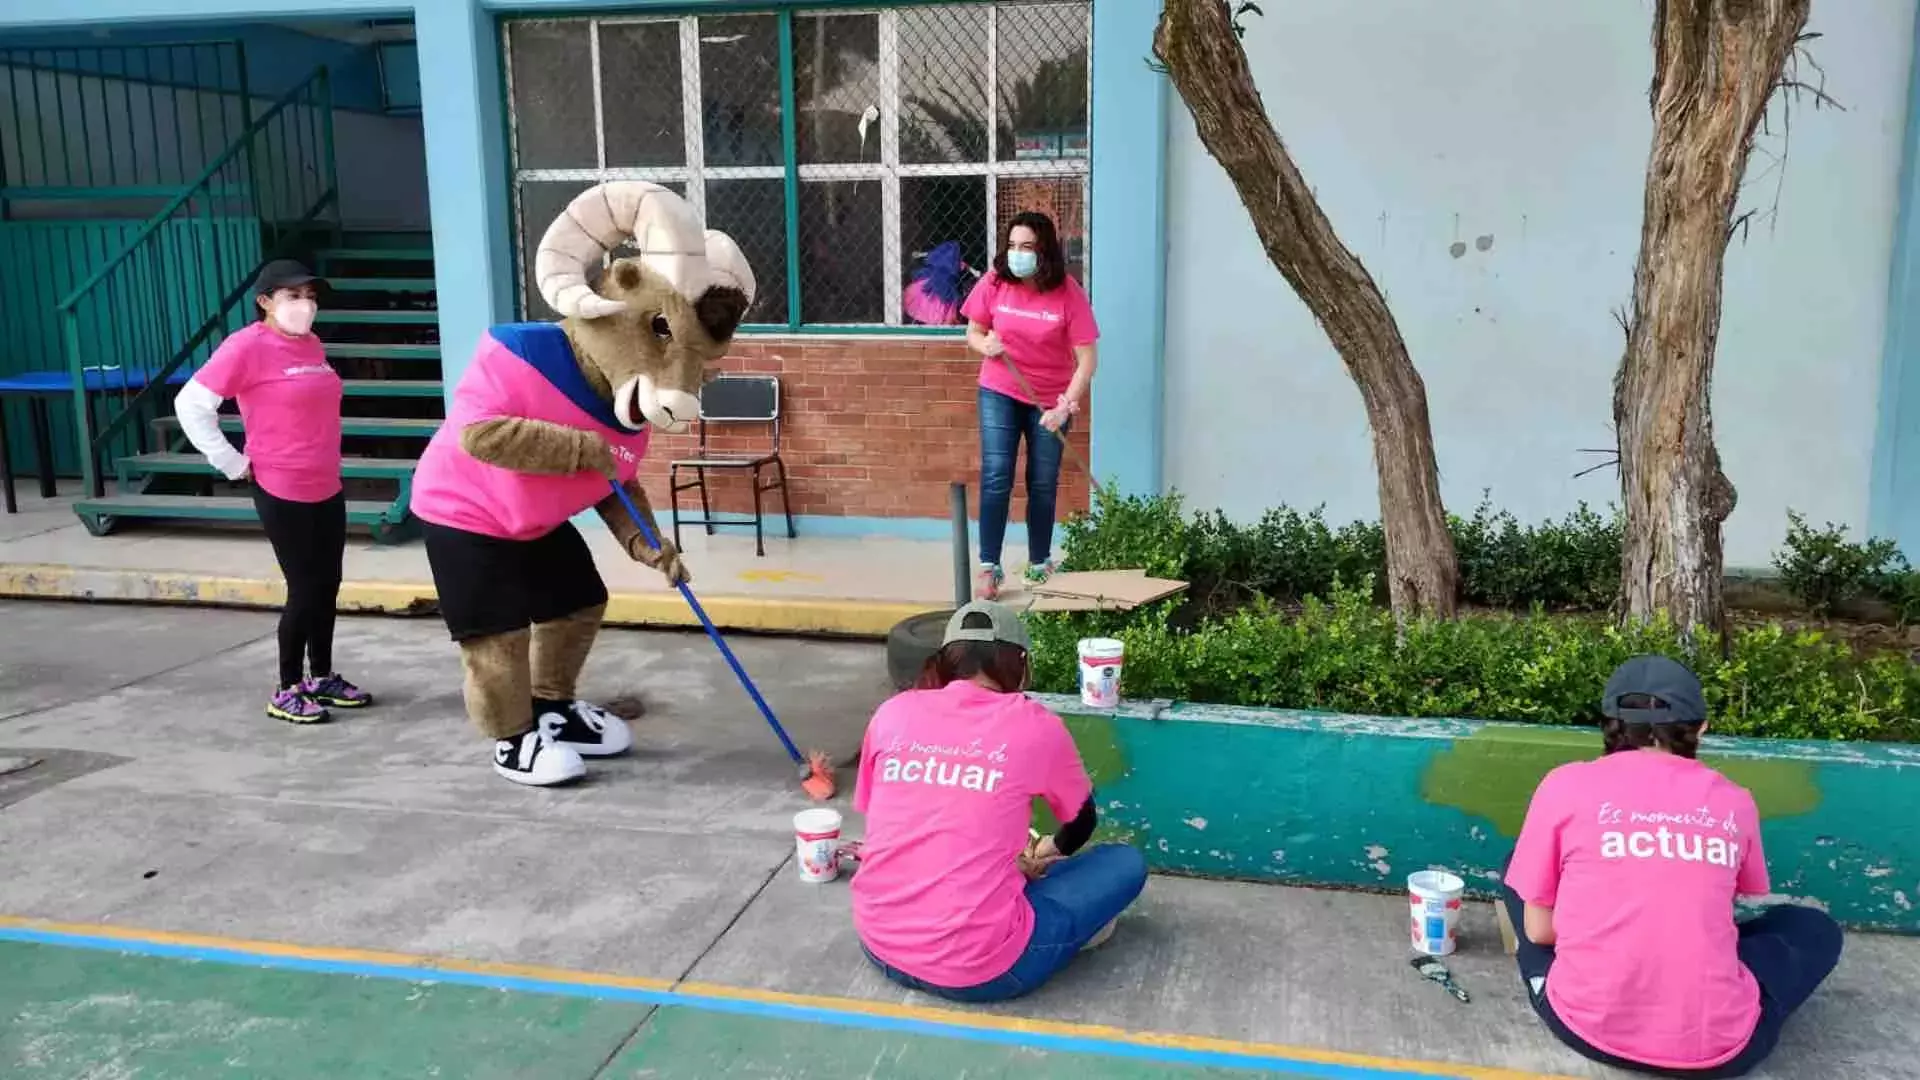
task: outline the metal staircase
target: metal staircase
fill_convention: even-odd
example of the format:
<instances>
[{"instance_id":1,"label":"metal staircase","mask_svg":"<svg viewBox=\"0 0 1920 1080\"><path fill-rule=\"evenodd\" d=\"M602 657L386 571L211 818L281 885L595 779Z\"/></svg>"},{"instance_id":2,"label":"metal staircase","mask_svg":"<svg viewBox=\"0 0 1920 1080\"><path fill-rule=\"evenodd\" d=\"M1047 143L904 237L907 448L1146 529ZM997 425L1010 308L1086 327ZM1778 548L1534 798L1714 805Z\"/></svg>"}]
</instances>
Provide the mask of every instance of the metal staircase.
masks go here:
<instances>
[{"instance_id":1,"label":"metal staircase","mask_svg":"<svg viewBox=\"0 0 1920 1080\"><path fill-rule=\"evenodd\" d=\"M343 477L347 488L349 525L369 529L377 542L393 542L411 535L408 501L417 457L439 426L444 412L430 235L422 233L345 232L335 244L313 248L307 256L331 287L315 324L329 359L345 380ZM116 493L80 501L75 508L91 533L103 537L128 518L237 523L257 522L254 504L242 486L228 484L188 443L173 416L162 416L151 424L157 450L120 456L115 463ZM244 429L230 402L221 427L244 443Z\"/></svg>"}]
</instances>

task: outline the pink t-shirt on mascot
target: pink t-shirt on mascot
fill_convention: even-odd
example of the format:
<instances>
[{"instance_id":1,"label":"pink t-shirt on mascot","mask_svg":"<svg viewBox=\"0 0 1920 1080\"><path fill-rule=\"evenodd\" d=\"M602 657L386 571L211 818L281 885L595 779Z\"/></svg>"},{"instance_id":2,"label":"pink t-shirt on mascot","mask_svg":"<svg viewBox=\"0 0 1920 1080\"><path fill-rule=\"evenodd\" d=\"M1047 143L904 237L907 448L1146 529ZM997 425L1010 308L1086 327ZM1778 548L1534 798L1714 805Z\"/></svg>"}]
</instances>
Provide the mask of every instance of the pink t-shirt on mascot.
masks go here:
<instances>
[{"instance_id":1,"label":"pink t-shirt on mascot","mask_svg":"<svg viewBox=\"0 0 1920 1080\"><path fill-rule=\"evenodd\" d=\"M867 839L852 887L854 924L867 948L885 964L937 986L973 987L1004 975L1027 948L1035 920L1016 859L1027 845L1032 798L1041 797L1061 821L1076 816L1092 789L1072 739L1059 718L1022 694L995 693L963 679L938 690L908 691L881 705L865 733L853 807L867 816Z\"/></svg>"},{"instance_id":2,"label":"pink t-shirt on mascot","mask_svg":"<svg viewBox=\"0 0 1920 1080\"><path fill-rule=\"evenodd\" d=\"M596 395L579 370L571 346L559 324L525 323L492 327L457 386L445 420L418 463L411 499L412 512L435 524L502 539L529 540L543 536L610 495L609 479L591 470L561 476L523 473L474 459L461 445L461 432L470 425L498 418L526 418L597 433L613 448L622 484L633 478L648 444L648 431L631 432L617 424L610 404Z\"/></svg>"},{"instance_id":3,"label":"pink t-shirt on mascot","mask_svg":"<svg viewBox=\"0 0 1920 1080\"><path fill-rule=\"evenodd\" d=\"M1749 792L1693 758L1650 751L1622 751L1591 761L1562 765L1548 774L1533 797L1505 880L1525 902L1552 908L1556 942L1546 985L1547 1000L1566 1026L1600 1051L1661 1068L1710 1068L1730 1060L1746 1045L1761 1015L1758 983L1738 958L1733 906L1735 895L1758 896L1770 891L1755 802Z\"/></svg>"},{"instance_id":4,"label":"pink t-shirt on mascot","mask_svg":"<svg viewBox=\"0 0 1920 1080\"><path fill-rule=\"evenodd\" d=\"M1099 336L1091 306L1080 284L1070 276L1053 290L1042 292L1021 281L1002 279L997 272L989 272L974 288L962 308L962 316L993 331L999 337L1007 356L1027 379L1039 400L1031 400L999 356L983 358L979 379L980 386L1042 409L1051 409L1070 384L1076 364L1074 348L1095 343Z\"/></svg>"},{"instance_id":5,"label":"pink t-shirt on mascot","mask_svg":"<svg viewBox=\"0 0 1920 1080\"><path fill-rule=\"evenodd\" d=\"M237 399L245 433L245 450L254 480L268 494L286 501L309 503L325 501L341 491L343 381L326 360L322 341L310 334L291 339L259 320L228 336L193 378L219 397Z\"/></svg>"}]
</instances>

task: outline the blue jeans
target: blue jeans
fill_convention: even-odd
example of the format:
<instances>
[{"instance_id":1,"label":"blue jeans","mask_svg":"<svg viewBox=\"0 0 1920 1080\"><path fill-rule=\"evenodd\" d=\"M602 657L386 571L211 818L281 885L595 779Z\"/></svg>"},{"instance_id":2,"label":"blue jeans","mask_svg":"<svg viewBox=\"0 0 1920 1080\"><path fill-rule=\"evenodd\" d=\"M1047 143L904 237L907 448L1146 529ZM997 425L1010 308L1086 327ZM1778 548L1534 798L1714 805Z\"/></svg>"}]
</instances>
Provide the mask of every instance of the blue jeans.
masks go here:
<instances>
[{"instance_id":1,"label":"blue jeans","mask_svg":"<svg viewBox=\"0 0 1920 1080\"><path fill-rule=\"evenodd\" d=\"M1025 893L1035 913L1033 932L1026 949L1007 973L985 983L965 988L937 987L891 967L868 952L868 958L891 980L903 986L953 1001L974 1003L1007 1000L1032 992L1068 965L1093 936L1122 913L1142 891L1148 875L1145 857L1138 849L1125 844L1097 845L1053 865L1045 876L1026 885Z\"/></svg>"},{"instance_id":2,"label":"blue jeans","mask_svg":"<svg viewBox=\"0 0 1920 1080\"><path fill-rule=\"evenodd\" d=\"M980 424L981 466L979 522L980 563L1000 565L1020 443L1023 435L1027 445L1026 491L1029 562L1043 564L1051 555L1059 479L1064 449L1061 437L1041 426L1042 409L981 386L978 391ZM1059 430L1063 436L1070 427L1070 421Z\"/></svg>"},{"instance_id":3,"label":"blue jeans","mask_svg":"<svg viewBox=\"0 0 1920 1080\"><path fill-rule=\"evenodd\" d=\"M1715 1078L1744 1076L1760 1064L1774 1048L1786 1019L1813 994L1838 963L1842 949L1842 930L1832 918L1817 909L1781 904L1739 925L1738 957L1759 982L1762 1013L1754 1032L1741 1052L1724 1064L1706 1069L1661 1069L1616 1057L1592 1046L1562 1023L1547 999L1543 981L1538 992L1533 989L1533 979L1547 980L1554 957L1553 947L1534 945L1524 935L1524 901L1511 886L1502 886L1502 896L1518 937L1518 962L1522 984L1537 1015L1561 1042L1591 1060L1618 1068L1664 1077Z\"/></svg>"}]
</instances>

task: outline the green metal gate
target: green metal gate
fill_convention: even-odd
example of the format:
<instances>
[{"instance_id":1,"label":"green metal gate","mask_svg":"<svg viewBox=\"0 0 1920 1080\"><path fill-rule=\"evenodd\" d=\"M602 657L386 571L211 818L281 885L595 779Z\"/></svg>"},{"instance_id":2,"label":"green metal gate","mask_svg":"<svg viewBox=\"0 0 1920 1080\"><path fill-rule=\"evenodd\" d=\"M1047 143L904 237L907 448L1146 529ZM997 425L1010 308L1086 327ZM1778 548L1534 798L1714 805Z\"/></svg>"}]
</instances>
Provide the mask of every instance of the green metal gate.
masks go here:
<instances>
[{"instance_id":1,"label":"green metal gate","mask_svg":"<svg viewBox=\"0 0 1920 1080\"><path fill-rule=\"evenodd\" d=\"M58 304L140 235L155 214L187 189L248 130L255 109L247 91L244 52L237 40L156 45L0 49L0 375L68 369ZM258 261L262 226L251 199L228 200L195 220L170 220L124 275L128 309L109 319L103 309L79 331L89 365L121 365L168 358L190 332L179 329L233 283L209 280L204 268L252 266ZM51 407L56 470L65 476L82 472L72 407L59 401ZM23 473L33 468L32 434L19 411L8 428L13 467ZM228 174L229 196L246 196L246 178Z\"/></svg>"}]
</instances>

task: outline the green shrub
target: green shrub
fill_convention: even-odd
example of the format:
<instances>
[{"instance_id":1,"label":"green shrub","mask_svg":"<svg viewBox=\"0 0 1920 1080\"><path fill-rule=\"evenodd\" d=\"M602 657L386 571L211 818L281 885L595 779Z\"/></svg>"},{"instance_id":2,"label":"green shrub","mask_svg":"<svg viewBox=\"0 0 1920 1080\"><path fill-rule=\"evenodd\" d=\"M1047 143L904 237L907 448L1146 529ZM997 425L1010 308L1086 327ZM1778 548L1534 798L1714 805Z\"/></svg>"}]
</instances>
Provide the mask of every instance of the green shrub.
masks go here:
<instances>
[{"instance_id":1,"label":"green shrub","mask_svg":"<svg viewBox=\"0 0 1920 1080\"><path fill-rule=\"evenodd\" d=\"M1336 580L1376 582L1375 600L1385 601L1385 541L1379 522L1352 522L1337 529L1329 526L1320 507L1304 513L1286 506L1269 510L1253 525L1236 524L1218 510L1186 516L1179 495L1122 497L1101 493L1090 513L1070 520L1064 528L1065 570L1144 568L1152 574L1191 582L1193 598L1204 612L1225 613L1260 596L1286 605L1328 594ZM1461 599L1471 605L1517 609L1541 605L1553 610L1603 610L1611 605L1618 585L1621 529L1618 515L1603 517L1583 505L1563 519L1525 526L1484 499L1470 518L1449 517L1461 569Z\"/></svg>"},{"instance_id":2,"label":"green shrub","mask_svg":"<svg viewBox=\"0 0 1920 1080\"><path fill-rule=\"evenodd\" d=\"M1476 615L1452 621L1414 621L1400 639L1393 618L1373 602L1373 583L1333 588L1329 600L1310 599L1293 615L1260 600L1182 633L1169 627L1167 602L1129 614L1033 615L1035 687L1054 692L1075 692L1077 640L1089 636L1115 636L1126 642L1126 696L1321 710L1388 716L1450 717L1560 724L1596 723L1601 687L1614 667L1632 654L1651 652L1682 656L1671 626L1657 624L1626 631L1607 619L1581 615ZM1920 690L1915 668L1901 655L1856 658L1851 650L1818 634L1767 627L1738 632L1726 660L1710 637L1689 662L1704 684L1715 730L1727 734L1824 739L1912 739L1920 732L1909 712Z\"/></svg>"},{"instance_id":3,"label":"green shrub","mask_svg":"<svg viewBox=\"0 0 1920 1080\"><path fill-rule=\"evenodd\" d=\"M1091 513L1070 518L1064 525L1062 539L1067 553L1061 567L1067 570L1144 569L1152 576L1188 580L1189 528L1178 493L1154 496L1117 496L1104 489L1097 493Z\"/></svg>"},{"instance_id":4,"label":"green shrub","mask_svg":"<svg viewBox=\"0 0 1920 1080\"><path fill-rule=\"evenodd\" d=\"M1617 512L1604 518L1582 502L1565 519L1524 526L1507 511L1495 512L1485 497L1469 519L1449 516L1461 573L1461 599L1472 605L1523 610L1537 604L1552 610L1605 610L1611 606L1619 589L1623 521Z\"/></svg>"},{"instance_id":5,"label":"green shrub","mask_svg":"<svg viewBox=\"0 0 1920 1080\"><path fill-rule=\"evenodd\" d=\"M1828 614L1841 605L1860 598L1878 599L1892 605L1903 624L1920 614L1920 583L1894 540L1873 537L1862 543L1848 540L1845 527L1828 522L1824 528L1814 530L1798 512L1788 511L1789 525L1783 549L1775 554L1773 562L1787 591L1815 614Z\"/></svg>"}]
</instances>

